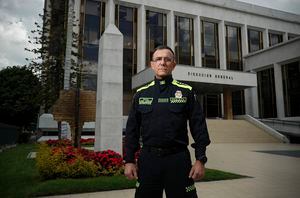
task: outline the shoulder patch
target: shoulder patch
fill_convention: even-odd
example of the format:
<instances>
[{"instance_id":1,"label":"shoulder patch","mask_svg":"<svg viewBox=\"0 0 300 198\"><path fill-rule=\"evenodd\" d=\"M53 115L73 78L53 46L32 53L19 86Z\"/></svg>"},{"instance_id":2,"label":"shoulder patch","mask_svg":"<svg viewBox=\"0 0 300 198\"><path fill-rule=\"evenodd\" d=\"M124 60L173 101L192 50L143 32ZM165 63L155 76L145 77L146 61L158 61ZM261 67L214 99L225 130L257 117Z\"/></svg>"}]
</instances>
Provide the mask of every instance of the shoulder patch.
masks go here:
<instances>
[{"instance_id":1,"label":"shoulder patch","mask_svg":"<svg viewBox=\"0 0 300 198\"><path fill-rule=\"evenodd\" d=\"M179 87L184 88L191 90L192 90L192 87L191 86L184 83L180 82L176 80L174 80L173 79L172 84Z\"/></svg>"},{"instance_id":2,"label":"shoulder patch","mask_svg":"<svg viewBox=\"0 0 300 198\"><path fill-rule=\"evenodd\" d=\"M138 89L137 88L137 92L139 92L150 87L154 85L155 83L153 80L152 82Z\"/></svg>"}]
</instances>

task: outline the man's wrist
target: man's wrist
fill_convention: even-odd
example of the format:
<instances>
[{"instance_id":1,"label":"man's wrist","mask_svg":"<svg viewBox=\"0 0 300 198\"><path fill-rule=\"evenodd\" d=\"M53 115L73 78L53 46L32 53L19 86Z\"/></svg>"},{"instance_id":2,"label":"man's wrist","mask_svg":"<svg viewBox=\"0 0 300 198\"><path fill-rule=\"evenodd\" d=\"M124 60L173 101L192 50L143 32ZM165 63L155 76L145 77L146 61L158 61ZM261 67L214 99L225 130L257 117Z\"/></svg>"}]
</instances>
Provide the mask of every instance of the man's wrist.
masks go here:
<instances>
[{"instance_id":1,"label":"man's wrist","mask_svg":"<svg viewBox=\"0 0 300 198\"><path fill-rule=\"evenodd\" d=\"M206 156L202 156L199 158L196 159L201 162L204 166L205 165L207 161L207 157Z\"/></svg>"}]
</instances>

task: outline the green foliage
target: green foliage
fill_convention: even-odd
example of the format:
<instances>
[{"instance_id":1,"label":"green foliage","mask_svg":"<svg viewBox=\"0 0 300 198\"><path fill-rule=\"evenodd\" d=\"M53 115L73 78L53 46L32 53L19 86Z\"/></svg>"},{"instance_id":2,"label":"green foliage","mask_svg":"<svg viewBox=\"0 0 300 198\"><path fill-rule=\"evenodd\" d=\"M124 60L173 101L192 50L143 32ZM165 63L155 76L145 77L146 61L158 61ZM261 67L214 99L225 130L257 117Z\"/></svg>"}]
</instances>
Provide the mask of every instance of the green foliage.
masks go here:
<instances>
[{"instance_id":1,"label":"green foliage","mask_svg":"<svg viewBox=\"0 0 300 198\"><path fill-rule=\"evenodd\" d=\"M31 123L36 121L37 116L41 102L40 93L41 85L38 78L33 74L31 70L27 69L25 66L21 67L14 66L12 67L8 67L0 71L0 122L17 126L24 127L28 127Z\"/></svg>"}]
</instances>

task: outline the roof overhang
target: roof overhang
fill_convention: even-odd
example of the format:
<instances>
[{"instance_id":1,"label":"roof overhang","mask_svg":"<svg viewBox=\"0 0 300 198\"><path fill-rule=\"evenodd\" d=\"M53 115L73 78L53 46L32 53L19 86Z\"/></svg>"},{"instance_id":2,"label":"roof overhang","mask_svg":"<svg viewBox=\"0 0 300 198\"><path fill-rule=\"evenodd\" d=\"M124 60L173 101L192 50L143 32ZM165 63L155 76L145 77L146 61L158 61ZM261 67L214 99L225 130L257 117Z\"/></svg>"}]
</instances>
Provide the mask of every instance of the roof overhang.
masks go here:
<instances>
[{"instance_id":1,"label":"roof overhang","mask_svg":"<svg viewBox=\"0 0 300 198\"><path fill-rule=\"evenodd\" d=\"M224 89L229 89L233 91L243 90L249 88L257 86L257 79L255 73L216 69L199 67L187 66L181 65L177 65L173 72L173 78L180 81L185 82L194 87L194 89L198 90L202 93L222 93ZM151 68L147 68L132 77L132 89L136 89L149 82L153 80L154 76L154 72Z\"/></svg>"}]
</instances>

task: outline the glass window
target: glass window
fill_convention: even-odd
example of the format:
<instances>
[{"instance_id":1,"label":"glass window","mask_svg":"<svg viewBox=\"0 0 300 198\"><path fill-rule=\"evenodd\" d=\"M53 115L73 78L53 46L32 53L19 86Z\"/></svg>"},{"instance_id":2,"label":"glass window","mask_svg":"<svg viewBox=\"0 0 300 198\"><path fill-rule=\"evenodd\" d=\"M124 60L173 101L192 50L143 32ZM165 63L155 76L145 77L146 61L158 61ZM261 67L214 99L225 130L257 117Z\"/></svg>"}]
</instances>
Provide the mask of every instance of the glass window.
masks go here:
<instances>
[{"instance_id":1,"label":"glass window","mask_svg":"<svg viewBox=\"0 0 300 198\"><path fill-rule=\"evenodd\" d=\"M81 75L82 81L82 88L85 90L89 90L96 91L97 89L97 75L95 74L83 74Z\"/></svg>"},{"instance_id":2,"label":"glass window","mask_svg":"<svg viewBox=\"0 0 300 198\"><path fill-rule=\"evenodd\" d=\"M150 11L146 11L146 60L148 64L149 64L153 51L157 46L162 45L166 45L167 43L167 19L166 14L159 13Z\"/></svg>"},{"instance_id":3,"label":"glass window","mask_svg":"<svg viewBox=\"0 0 300 198\"><path fill-rule=\"evenodd\" d=\"M86 0L84 16L84 20L83 41L83 61L96 62L98 62L98 52L100 35L103 33L104 29L105 6L105 4L99 1L93 0Z\"/></svg>"},{"instance_id":4,"label":"glass window","mask_svg":"<svg viewBox=\"0 0 300 198\"><path fill-rule=\"evenodd\" d=\"M240 27L237 27L226 25L226 45L227 65L227 69L230 70L235 70L242 71L243 69L242 60L241 35L241 31Z\"/></svg>"},{"instance_id":5,"label":"glass window","mask_svg":"<svg viewBox=\"0 0 300 198\"><path fill-rule=\"evenodd\" d=\"M133 94L131 87L132 82L131 80L133 75L137 73L137 63L136 59L137 55L137 48L136 50L137 42L137 9L135 8L127 7L119 5L116 5L116 24L123 35L123 115L129 115L129 108L131 105Z\"/></svg>"},{"instance_id":6,"label":"glass window","mask_svg":"<svg viewBox=\"0 0 300 198\"><path fill-rule=\"evenodd\" d=\"M282 34L270 33L269 34L269 46L272 46L279 43L283 42L283 36Z\"/></svg>"},{"instance_id":7,"label":"glass window","mask_svg":"<svg viewBox=\"0 0 300 198\"><path fill-rule=\"evenodd\" d=\"M276 99L275 88L274 74L274 70L275 69L272 68L257 72L257 80L258 84L257 88L258 92L259 112L260 119L261 118L272 118L277 117Z\"/></svg>"},{"instance_id":8,"label":"glass window","mask_svg":"<svg viewBox=\"0 0 300 198\"><path fill-rule=\"evenodd\" d=\"M238 91L232 92L232 109L233 115L244 115L245 113L245 106L244 91L242 90L243 91Z\"/></svg>"},{"instance_id":9,"label":"glass window","mask_svg":"<svg viewBox=\"0 0 300 198\"><path fill-rule=\"evenodd\" d=\"M221 95L219 94L205 94L204 97L203 111L204 111L206 117L211 118L222 117L222 112L221 99Z\"/></svg>"},{"instance_id":10,"label":"glass window","mask_svg":"<svg viewBox=\"0 0 300 198\"><path fill-rule=\"evenodd\" d=\"M249 52L252 52L257 51L263 49L263 36L261 31L254 30L250 29L248 29L248 42Z\"/></svg>"},{"instance_id":11,"label":"glass window","mask_svg":"<svg viewBox=\"0 0 300 198\"><path fill-rule=\"evenodd\" d=\"M176 60L178 64L190 65L194 65L194 50L193 31L194 33L193 26L193 19L191 18L182 17L178 16L175 16L175 48Z\"/></svg>"},{"instance_id":12,"label":"glass window","mask_svg":"<svg viewBox=\"0 0 300 198\"><path fill-rule=\"evenodd\" d=\"M299 103L300 99L300 63L299 61L291 63L282 66L283 87L284 95L285 114L287 117L294 116L300 116L300 107Z\"/></svg>"},{"instance_id":13,"label":"glass window","mask_svg":"<svg viewBox=\"0 0 300 198\"><path fill-rule=\"evenodd\" d=\"M295 38L300 36L298 35L292 34L288 34L288 40L294 39Z\"/></svg>"},{"instance_id":14,"label":"glass window","mask_svg":"<svg viewBox=\"0 0 300 198\"><path fill-rule=\"evenodd\" d=\"M218 24L210 22L202 21L201 22L201 36L202 56L202 66L204 67L215 68L219 68L219 54L218 35Z\"/></svg>"}]
</instances>

